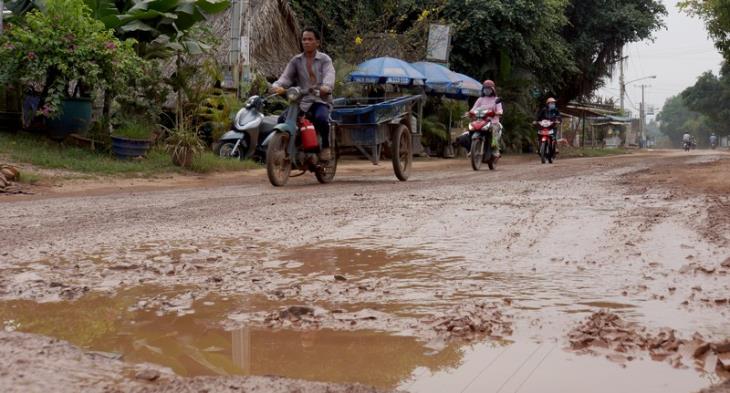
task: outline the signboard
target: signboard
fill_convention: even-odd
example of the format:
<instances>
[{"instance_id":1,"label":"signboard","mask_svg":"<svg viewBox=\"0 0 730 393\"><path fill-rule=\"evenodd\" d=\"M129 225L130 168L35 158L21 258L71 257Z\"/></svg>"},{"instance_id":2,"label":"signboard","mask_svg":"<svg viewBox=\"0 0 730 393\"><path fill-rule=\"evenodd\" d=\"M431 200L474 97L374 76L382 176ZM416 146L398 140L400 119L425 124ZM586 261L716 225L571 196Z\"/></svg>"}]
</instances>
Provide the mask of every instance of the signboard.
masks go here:
<instances>
[{"instance_id":1,"label":"signboard","mask_svg":"<svg viewBox=\"0 0 730 393\"><path fill-rule=\"evenodd\" d=\"M448 61L450 46L450 25L430 24L429 29L426 58L429 60L437 61L446 63Z\"/></svg>"}]
</instances>

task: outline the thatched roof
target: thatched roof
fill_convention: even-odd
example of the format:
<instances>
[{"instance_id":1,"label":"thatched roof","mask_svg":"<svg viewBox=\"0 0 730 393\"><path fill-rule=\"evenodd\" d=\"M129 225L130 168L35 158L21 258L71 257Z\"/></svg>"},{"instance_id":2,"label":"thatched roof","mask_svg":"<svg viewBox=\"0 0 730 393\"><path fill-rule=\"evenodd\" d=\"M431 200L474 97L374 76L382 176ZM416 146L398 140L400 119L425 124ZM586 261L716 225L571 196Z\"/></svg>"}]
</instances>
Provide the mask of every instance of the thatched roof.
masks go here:
<instances>
[{"instance_id":1,"label":"thatched roof","mask_svg":"<svg viewBox=\"0 0 730 393\"><path fill-rule=\"evenodd\" d=\"M291 57L300 52L300 28L293 11L286 0L251 0L253 18L251 26L251 49L253 60L253 70L269 78L277 78L283 70ZM214 17L209 21L215 35L221 38L221 43L215 50L215 56L222 64L227 64L230 45L230 23L232 12L232 7L228 10Z\"/></svg>"}]
</instances>

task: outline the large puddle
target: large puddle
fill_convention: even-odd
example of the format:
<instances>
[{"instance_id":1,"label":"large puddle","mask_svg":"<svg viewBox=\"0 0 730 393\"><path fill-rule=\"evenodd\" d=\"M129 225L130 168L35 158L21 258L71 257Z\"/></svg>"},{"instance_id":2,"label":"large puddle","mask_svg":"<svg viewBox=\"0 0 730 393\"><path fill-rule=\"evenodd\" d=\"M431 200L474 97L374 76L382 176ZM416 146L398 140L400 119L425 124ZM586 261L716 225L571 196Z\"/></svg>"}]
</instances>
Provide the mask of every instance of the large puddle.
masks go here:
<instances>
[{"instance_id":1,"label":"large puddle","mask_svg":"<svg viewBox=\"0 0 730 393\"><path fill-rule=\"evenodd\" d=\"M621 391L660 392L686 392L701 388L717 377L710 373L703 375L693 370L677 370L664 363L640 359L621 366L600 357L576 355L565 351L559 341L538 341L523 337L518 341L488 341L468 345L453 343L436 353L414 338L373 331L341 331L325 330L311 331L275 330L247 327L226 331L219 324L231 310L256 310L274 306L263 299L246 299L209 296L191 301L185 313L162 313L158 310L139 310L140 298L160 297L172 300L186 293L184 287L175 290L150 287L140 287L111 296L91 293L74 302L38 303L27 301L0 302L0 318L6 329L38 333L67 340L86 349L121 354L126 361L161 363L183 376L214 375L277 375L314 381L359 383L414 392L548 392L583 391L614 393Z\"/></svg>"},{"instance_id":2,"label":"large puddle","mask_svg":"<svg viewBox=\"0 0 730 393\"><path fill-rule=\"evenodd\" d=\"M171 298L180 293L153 288L138 288L110 297L92 293L74 302L38 303L27 301L13 301L0 303L0 318L6 329L43 334L67 340L86 349L121 354L125 360L133 362L150 362L167 366L182 376L215 375L277 375L315 381L343 382L357 382L386 388L394 387L409 377L414 369L424 367L433 372L458 366L462 353L455 344L435 354L414 338L371 331L346 332L329 330L309 331L275 330L256 328L243 328L227 331L219 327L227 312L234 309L257 309L265 306L263 302L250 303L235 299L209 296L192 302L191 313L180 315L173 313L161 314L153 310L135 311L139 297L169 293Z\"/></svg>"},{"instance_id":3,"label":"large puddle","mask_svg":"<svg viewBox=\"0 0 730 393\"><path fill-rule=\"evenodd\" d=\"M701 299L719 297L727 286L719 268L712 276L697 269L715 264L722 257L688 231L666 224L655 225L643 232L644 239L622 239L625 248L618 254L603 245L602 235L615 229L608 220L600 222L578 214L560 219L582 230L562 248L553 246L563 240L556 234L534 238L520 233L490 234L484 248L469 248L468 238L455 233L420 250L377 247L365 239L352 240L360 247L327 246L295 248L240 261L212 247L199 257L203 271L177 269L188 250L172 250L163 262L175 268L174 278L179 287L170 286L154 273L145 273L160 285L120 289L113 296L94 288L76 300L44 303L19 300L0 302L0 321L5 329L36 333L61 338L88 350L119 353L129 362L149 362L167 366L180 375L271 375L338 383L358 383L413 392L663 392L692 392L719 380L713 370L673 369L669 364L650 360L646 354L621 364L593 355L579 355L567 350L566 334L576 323L597 310L609 310L652 329L669 325L685 338L697 331L719 339L728 335L723 310ZM413 321L474 301L498 302L510 316L515 333L501 340L454 341L444 346L434 346L415 331L401 328L405 319ZM353 313L365 309L391 317L366 326L373 330L312 328L286 329L248 325L256 320L236 317L271 312L292 305L307 305ZM132 268L112 271L119 281L143 273ZM490 242L503 242L513 249L487 252ZM159 252L153 247L141 247L134 252ZM643 245L641 252L633 252L639 240Z\"/></svg>"}]
</instances>

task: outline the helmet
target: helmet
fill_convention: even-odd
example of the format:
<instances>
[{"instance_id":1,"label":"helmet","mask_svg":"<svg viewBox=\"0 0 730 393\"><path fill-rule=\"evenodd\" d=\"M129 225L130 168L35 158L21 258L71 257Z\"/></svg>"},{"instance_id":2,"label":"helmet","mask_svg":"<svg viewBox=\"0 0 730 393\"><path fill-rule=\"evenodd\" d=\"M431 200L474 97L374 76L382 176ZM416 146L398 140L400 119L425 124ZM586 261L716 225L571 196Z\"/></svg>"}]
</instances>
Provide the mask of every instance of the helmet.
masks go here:
<instances>
[{"instance_id":1,"label":"helmet","mask_svg":"<svg viewBox=\"0 0 730 393\"><path fill-rule=\"evenodd\" d=\"M558 101L555 98L551 97L546 100L546 104L555 103Z\"/></svg>"},{"instance_id":2,"label":"helmet","mask_svg":"<svg viewBox=\"0 0 730 393\"><path fill-rule=\"evenodd\" d=\"M488 88L492 90L492 95L496 96L496 87L495 83L491 80L484 80L481 94L482 96L486 96L486 95L484 90Z\"/></svg>"}]
</instances>

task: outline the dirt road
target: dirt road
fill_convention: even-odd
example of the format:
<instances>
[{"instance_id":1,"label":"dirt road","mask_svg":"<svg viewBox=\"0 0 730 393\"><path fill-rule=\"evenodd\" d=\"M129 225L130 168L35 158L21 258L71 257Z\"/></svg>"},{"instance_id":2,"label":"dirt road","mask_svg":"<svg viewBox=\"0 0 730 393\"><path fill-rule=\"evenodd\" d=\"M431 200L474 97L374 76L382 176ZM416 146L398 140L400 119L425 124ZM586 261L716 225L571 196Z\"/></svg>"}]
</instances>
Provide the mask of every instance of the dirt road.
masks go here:
<instances>
[{"instance_id":1,"label":"dirt road","mask_svg":"<svg viewBox=\"0 0 730 393\"><path fill-rule=\"evenodd\" d=\"M719 152L650 152L606 158L562 160L549 167L533 157L505 157L496 171L473 172L465 160L416 162L411 181L397 182L388 163L375 167L354 161L341 166L334 184L321 186L310 176L296 178L285 188L271 188L263 171L209 178L180 178L77 183L53 190L37 189L37 195L0 197L0 319L7 333L0 337L0 354L13 366L0 373L0 391L32 391L32 368L59 368L49 374L60 391L73 391L104 378L120 391L169 391L170 386L248 383L246 379L202 378L221 375L276 376L335 384L359 383L380 389L419 392L694 392L727 379L730 368L730 317L730 154ZM17 360L22 346L33 347L45 338L17 333L28 332L64 339L84 350L120 354L96 374L79 372L74 347ZM151 381L128 371L145 362L168 368ZM341 391L359 391L366 388L338 385Z\"/></svg>"}]
</instances>

